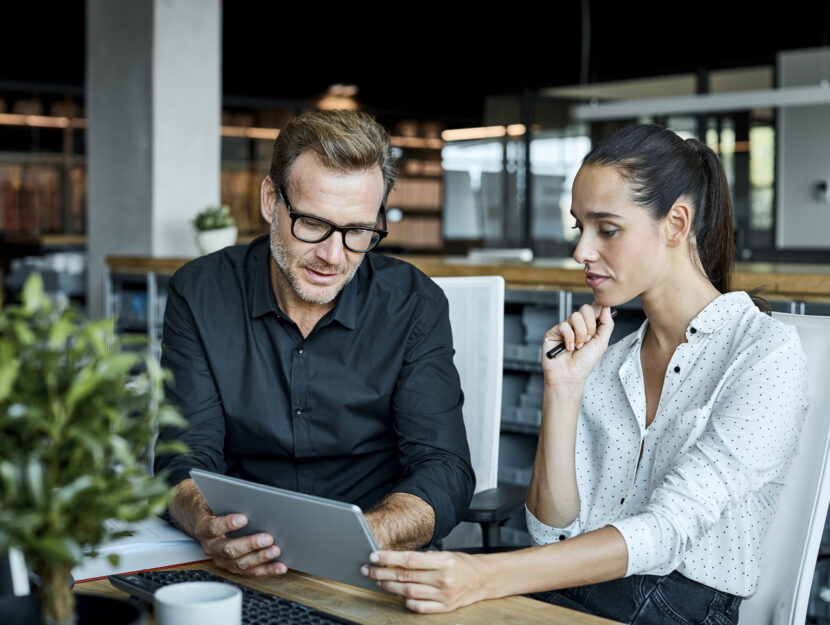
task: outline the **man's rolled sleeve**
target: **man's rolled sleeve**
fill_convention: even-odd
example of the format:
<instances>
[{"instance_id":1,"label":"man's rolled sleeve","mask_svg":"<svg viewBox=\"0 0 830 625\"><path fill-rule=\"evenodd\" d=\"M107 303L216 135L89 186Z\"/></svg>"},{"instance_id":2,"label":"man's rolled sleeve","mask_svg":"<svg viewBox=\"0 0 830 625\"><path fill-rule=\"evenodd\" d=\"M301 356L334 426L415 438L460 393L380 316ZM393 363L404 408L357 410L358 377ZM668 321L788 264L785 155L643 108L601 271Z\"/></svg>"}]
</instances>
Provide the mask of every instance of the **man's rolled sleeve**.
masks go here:
<instances>
[{"instance_id":1,"label":"man's rolled sleeve","mask_svg":"<svg viewBox=\"0 0 830 625\"><path fill-rule=\"evenodd\" d=\"M393 396L393 406L400 461L404 468L403 476L391 492L405 492L418 496L432 506L435 514L433 541L441 539L463 519L472 498L475 482L462 414L463 396L457 371L453 363L452 333L450 328L447 299L436 286L434 291L424 298L424 304L409 336L405 358Z\"/></svg>"}]
</instances>

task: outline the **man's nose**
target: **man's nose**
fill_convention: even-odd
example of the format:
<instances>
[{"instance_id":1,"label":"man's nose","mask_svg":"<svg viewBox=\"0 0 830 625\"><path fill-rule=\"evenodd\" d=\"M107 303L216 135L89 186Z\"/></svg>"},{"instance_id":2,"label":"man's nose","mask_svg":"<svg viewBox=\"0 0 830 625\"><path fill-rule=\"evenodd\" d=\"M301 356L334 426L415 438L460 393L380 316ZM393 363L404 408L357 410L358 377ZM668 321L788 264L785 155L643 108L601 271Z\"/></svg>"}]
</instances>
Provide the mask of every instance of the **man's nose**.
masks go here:
<instances>
[{"instance_id":1,"label":"man's nose","mask_svg":"<svg viewBox=\"0 0 830 625\"><path fill-rule=\"evenodd\" d=\"M338 232L333 232L329 237L317 245L316 255L327 264L333 266L339 266L345 261L345 248L343 244L343 240L342 233Z\"/></svg>"}]
</instances>

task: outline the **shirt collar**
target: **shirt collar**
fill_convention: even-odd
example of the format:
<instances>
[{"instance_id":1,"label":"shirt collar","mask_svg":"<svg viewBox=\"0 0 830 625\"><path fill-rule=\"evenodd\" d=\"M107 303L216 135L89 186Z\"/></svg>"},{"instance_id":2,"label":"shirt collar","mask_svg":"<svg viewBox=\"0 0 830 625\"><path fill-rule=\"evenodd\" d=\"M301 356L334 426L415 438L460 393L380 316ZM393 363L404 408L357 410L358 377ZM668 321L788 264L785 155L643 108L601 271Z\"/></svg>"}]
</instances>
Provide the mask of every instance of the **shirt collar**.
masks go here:
<instances>
[{"instance_id":1,"label":"shirt collar","mask_svg":"<svg viewBox=\"0 0 830 625\"><path fill-rule=\"evenodd\" d=\"M280 313L271 283L270 274L270 262L271 256L267 233L266 234L253 240L249 245L248 253L252 259L253 270L247 273L250 312L252 319L271 313Z\"/></svg>"},{"instance_id":2,"label":"shirt collar","mask_svg":"<svg viewBox=\"0 0 830 625\"><path fill-rule=\"evenodd\" d=\"M735 291L720 295L710 303L691 321L687 330L687 335L700 333L709 334L716 332L726 325L737 316L743 313L752 302L747 293L743 291Z\"/></svg>"},{"instance_id":3,"label":"shirt collar","mask_svg":"<svg viewBox=\"0 0 830 625\"><path fill-rule=\"evenodd\" d=\"M253 264L253 270L249 273L248 284L250 296L250 309L252 319L271 313L284 316L278 305L271 282L270 273L271 254L267 234L257 238L249 244L249 252L252 256ZM359 301L360 275L364 263L361 264L353 278L344 288L338 296L334 309L329 318L349 329L355 329Z\"/></svg>"},{"instance_id":4,"label":"shirt collar","mask_svg":"<svg viewBox=\"0 0 830 625\"><path fill-rule=\"evenodd\" d=\"M686 337L687 341L705 334L714 333L729 323L732 319L746 310L749 305L754 305L746 292L742 291L735 291L721 295L707 305L689 324L686 331ZM641 325L637 332L633 335L629 343L629 349L642 342L648 326L648 318Z\"/></svg>"}]
</instances>

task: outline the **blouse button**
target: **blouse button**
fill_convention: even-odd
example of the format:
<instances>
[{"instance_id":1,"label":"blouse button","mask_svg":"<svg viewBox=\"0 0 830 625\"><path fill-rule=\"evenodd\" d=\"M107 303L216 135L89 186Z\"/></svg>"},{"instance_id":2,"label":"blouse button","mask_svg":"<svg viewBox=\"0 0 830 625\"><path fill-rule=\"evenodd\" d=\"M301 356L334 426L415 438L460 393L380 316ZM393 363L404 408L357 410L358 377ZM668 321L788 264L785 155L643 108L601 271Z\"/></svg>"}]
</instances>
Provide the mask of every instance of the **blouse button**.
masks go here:
<instances>
[{"instance_id":1,"label":"blouse button","mask_svg":"<svg viewBox=\"0 0 830 625\"><path fill-rule=\"evenodd\" d=\"M567 536L565 534L561 534L559 537L560 542L561 541L566 540Z\"/></svg>"},{"instance_id":2,"label":"blouse button","mask_svg":"<svg viewBox=\"0 0 830 625\"><path fill-rule=\"evenodd\" d=\"M680 372L680 368L679 366L675 366L674 371L675 373L679 373Z\"/></svg>"},{"instance_id":3,"label":"blouse button","mask_svg":"<svg viewBox=\"0 0 830 625\"><path fill-rule=\"evenodd\" d=\"M692 327L691 329L690 327L690 333L692 334L696 334L697 331L696 328Z\"/></svg>"}]
</instances>

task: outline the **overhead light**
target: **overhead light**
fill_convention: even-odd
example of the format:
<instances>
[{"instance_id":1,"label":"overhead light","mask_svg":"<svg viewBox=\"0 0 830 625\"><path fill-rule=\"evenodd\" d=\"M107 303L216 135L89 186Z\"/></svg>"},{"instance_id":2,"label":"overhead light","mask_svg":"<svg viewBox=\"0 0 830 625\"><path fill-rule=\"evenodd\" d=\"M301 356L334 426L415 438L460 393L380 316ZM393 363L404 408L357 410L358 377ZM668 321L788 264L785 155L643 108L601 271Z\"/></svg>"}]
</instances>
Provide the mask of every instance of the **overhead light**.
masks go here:
<instances>
[{"instance_id":1,"label":"overhead light","mask_svg":"<svg viewBox=\"0 0 830 625\"><path fill-rule=\"evenodd\" d=\"M267 139L275 139L279 133L278 129L269 128L251 127L221 126L221 135L225 136L246 138Z\"/></svg>"},{"instance_id":2,"label":"overhead light","mask_svg":"<svg viewBox=\"0 0 830 625\"><path fill-rule=\"evenodd\" d=\"M688 114L724 112L741 110L830 104L830 85L825 80L819 85L792 87L670 97L641 99L577 105L570 108L573 119L580 121L599 121L632 118L651 115Z\"/></svg>"},{"instance_id":3,"label":"overhead light","mask_svg":"<svg viewBox=\"0 0 830 625\"><path fill-rule=\"evenodd\" d=\"M490 127L464 128L458 129L452 129L444 130L441 134L442 139L446 141L469 140L478 139L503 137L508 132L504 126L492 126Z\"/></svg>"},{"instance_id":4,"label":"overhead light","mask_svg":"<svg viewBox=\"0 0 830 625\"><path fill-rule=\"evenodd\" d=\"M27 115L19 114L0 114L0 125L24 126L46 128L83 128L86 124L86 120L81 118L72 118L60 116Z\"/></svg>"},{"instance_id":5,"label":"overhead light","mask_svg":"<svg viewBox=\"0 0 830 625\"><path fill-rule=\"evenodd\" d=\"M524 135L527 127L523 124L512 124L507 126L496 126L469 128L453 129L444 130L441 135L443 141L448 141L471 140L502 137L506 135L515 137ZM533 131L539 130L538 126L534 126Z\"/></svg>"}]
</instances>

